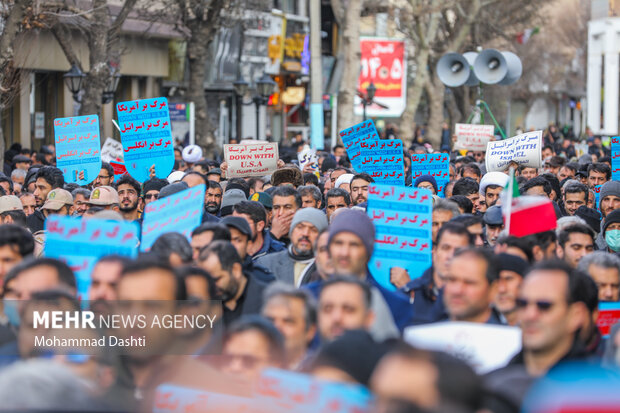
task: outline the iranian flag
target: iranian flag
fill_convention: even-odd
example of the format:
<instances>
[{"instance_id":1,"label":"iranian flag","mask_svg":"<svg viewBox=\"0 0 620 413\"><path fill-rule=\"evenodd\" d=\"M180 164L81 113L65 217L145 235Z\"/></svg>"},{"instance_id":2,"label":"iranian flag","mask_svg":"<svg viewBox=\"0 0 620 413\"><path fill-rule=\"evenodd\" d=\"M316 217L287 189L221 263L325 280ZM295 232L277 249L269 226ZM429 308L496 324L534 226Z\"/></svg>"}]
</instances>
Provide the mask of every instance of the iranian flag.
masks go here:
<instances>
[{"instance_id":1,"label":"iranian flag","mask_svg":"<svg viewBox=\"0 0 620 413\"><path fill-rule=\"evenodd\" d=\"M502 201L502 210L504 218L505 226L509 235L520 237L555 229L557 224L555 210L551 200L543 196L521 196L518 189L518 185L514 176L514 171L511 167L510 174L510 178L503 194Z\"/></svg>"}]
</instances>

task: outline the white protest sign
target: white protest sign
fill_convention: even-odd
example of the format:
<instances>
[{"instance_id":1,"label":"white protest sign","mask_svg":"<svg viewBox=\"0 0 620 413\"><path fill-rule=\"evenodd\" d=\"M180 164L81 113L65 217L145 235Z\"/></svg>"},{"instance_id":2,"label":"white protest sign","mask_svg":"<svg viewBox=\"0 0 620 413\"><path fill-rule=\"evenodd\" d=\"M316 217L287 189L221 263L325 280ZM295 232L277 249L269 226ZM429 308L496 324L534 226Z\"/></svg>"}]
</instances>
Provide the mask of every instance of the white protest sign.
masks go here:
<instances>
[{"instance_id":1,"label":"white protest sign","mask_svg":"<svg viewBox=\"0 0 620 413\"><path fill-rule=\"evenodd\" d=\"M298 153L298 158L300 169L303 171L306 166L311 165L313 173L318 171L318 156L316 150L307 148Z\"/></svg>"},{"instance_id":2,"label":"white protest sign","mask_svg":"<svg viewBox=\"0 0 620 413\"><path fill-rule=\"evenodd\" d=\"M404 340L412 346L428 350L443 351L466 362L479 374L483 374L504 366L521 350L521 330L516 327L464 322L443 322L430 325L415 326L406 328L404 332Z\"/></svg>"},{"instance_id":3,"label":"white protest sign","mask_svg":"<svg viewBox=\"0 0 620 413\"><path fill-rule=\"evenodd\" d=\"M101 149L101 160L108 163L112 160L117 162L118 160L123 161L124 157L123 148L121 143L115 140L108 137L105 141Z\"/></svg>"},{"instance_id":4,"label":"white protest sign","mask_svg":"<svg viewBox=\"0 0 620 413\"><path fill-rule=\"evenodd\" d=\"M278 148L277 143L261 143L257 144L224 145L224 157L227 164L227 170L226 174L227 178L237 177L260 176L268 175L277 169L278 153Z\"/></svg>"},{"instance_id":5,"label":"white protest sign","mask_svg":"<svg viewBox=\"0 0 620 413\"><path fill-rule=\"evenodd\" d=\"M457 136L457 140L453 149L462 149L476 151L485 151L488 143L494 135L494 125L485 125L463 124L457 123L455 126L455 135Z\"/></svg>"},{"instance_id":6,"label":"white protest sign","mask_svg":"<svg viewBox=\"0 0 620 413\"><path fill-rule=\"evenodd\" d=\"M505 140L488 142L485 160L487 172L496 171L505 171L511 162L533 168L540 168L542 164L542 131L527 132Z\"/></svg>"}]
</instances>

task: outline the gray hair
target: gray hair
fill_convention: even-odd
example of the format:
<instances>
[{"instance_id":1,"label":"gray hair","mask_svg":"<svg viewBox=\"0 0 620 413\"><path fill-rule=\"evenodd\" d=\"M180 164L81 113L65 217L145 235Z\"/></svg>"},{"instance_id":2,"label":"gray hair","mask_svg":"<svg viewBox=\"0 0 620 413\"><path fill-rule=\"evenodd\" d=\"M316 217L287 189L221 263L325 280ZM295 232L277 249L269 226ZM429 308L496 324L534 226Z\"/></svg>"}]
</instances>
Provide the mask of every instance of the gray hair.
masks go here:
<instances>
[{"instance_id":1,"label":"gray hair","mask_svg":"<svg viewBox=\"0 0 620 413\"><path fill-rule=\"evenodd\" d=\"M309 195L311 195L316 202L321 203L322 197L321 192L319 188L313 185L307 185L303 186L299 186L297 190L300 196Z\"/></svg>"},{"instance_id":2,"label":"gray hair","mask_svg":"<svg viewBox=\"0 0 620 413\"><path fill-rule=\"evenodd\" d=\"M620 258L614 254L609 253L602 251L595 251L583 257L579 262L577 269L585 273L589 274L588 270L591 265L607 269L616 269L620 274Z\"/></svg>"},{"instance_id":3,"label":"gray hair","mask_svg":"<svg viewBox=\"0 0 620 413\"><path fill-rule=\"evenodd\" d=\"M312 294L305 289L299 289L293 286L280 281L277 281L270 284L265 290L263 294L263 310L271 299L277 297L281 297L299 299L303 301L305 310L304 318L306 325L305 327L307 331L312 325L316 324L316 312L317 307L316 300Z\"/></svg>"},{"instance_id":4,"label":"gray hair","mask_svg":"<svg viewBox=\"0 0 620 413\"><path fill-rule=\"evenodd\" d=\"M11 173L11 177L12 181L14 178L24 178L25 180L27 173L27 171L22 169L14 169Z\"/></svg>"},{"instance_id":5,"label":"gray hair","mask_svg":"<svg viewBox=\"0 0 620 413\"><path fill-rule=\"evenodd\" d=\"M433 212L439 210L449 211L452 212L452 218L461 215L460 210L457 203L444 199L440 198L436 199L433 205Z\"/></svg>"},{"instance_id":6,"label":"gray hair","mask_svg":"<svg viewBox=\"0 0 620 413\"><path fill-rule=\"evenodd\" d=\"M581 182L575 179L569 179L562 185L562 189L564 189L569 185L577 184L581 184Z\"/></svg>"},{"instance_id":7,"label":"gray hair","mask_svg":"<svg viewBox=\"0 0 620 413\"><path fill-rule=\"evenodd\" d=\"M75 199L77 195L82 195L86 200L90 199L91 192L89 189L80 187L75 189L71 192L72 197Z\"/></svg>"},{"instance_id":8,"label":"gray hair","mask_svg":"<svg viewBox=\"0 0 620 413\"><path fill-rule=\"evenodd\" d=\"M2 402L2 410L18 411L100 411L101 407L94 403L88 395L92 392L92 384L76 375L68 368L51 360L33 359L14 363L0 372L0 398Z\"/></svg>"},{"instance_id":9,"label":"gray hair","mask_svg":"<svg viewBox=\"0 0 620 413\"><path fill-rule=\"evenodd\" d=\"M581 217L577 216L564 216L557 220L556 234L559 236L560 232L564 229L572 225L576 224L580 224L587 225L587 223Z\"/></svg>"}]
</instances>

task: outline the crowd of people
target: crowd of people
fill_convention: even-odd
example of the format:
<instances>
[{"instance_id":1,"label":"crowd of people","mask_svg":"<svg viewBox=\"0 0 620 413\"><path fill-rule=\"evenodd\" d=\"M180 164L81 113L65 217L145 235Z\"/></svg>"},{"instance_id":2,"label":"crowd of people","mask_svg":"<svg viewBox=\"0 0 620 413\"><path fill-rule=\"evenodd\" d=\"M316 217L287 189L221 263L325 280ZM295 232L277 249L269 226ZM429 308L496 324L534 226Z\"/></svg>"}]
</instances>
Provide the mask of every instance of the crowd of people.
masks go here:
<instances>
[{"instance_id":1,"label":"crowd of people","mask_svg":"<svg viewBox=\"0 0 620 413\"><path fill-rule=\"evenodd\" d=\"M432 152L428 145L412 144L405 155L406 185L432 191L432 265L419 277L413 279L404 268L388 268L383 275L394 288L388 288L369 273L368 264L374 251L375 227L366 212L371 175L353 170L342 145L318 153L318 167L299 168L295 152L304 149L303 141L291 149L282 148L277 170L267 177L226 178L227 164L214 160L184 156L183 147L175 148L175 170L165 179L153 177L141 184L128 174L118 177L105 161L93 182L85 186L66 183L62 171L55 167L54 147L46 145L36 152L14 145L5 155L4 173L0 174L0 281L2 295L0 325L0 409L36 411L47 410L152 411L156 388L166 382L244 397L268 367L304 373L318 379L366 386L375 399L367 411L394 412L518 412L537 381L570 360L591 363L613 371L620 366L620 324L613 326L605 339L597 326L600 302L620 302L620 182L612 180L610 151L597 136L586 139L590 153L577 157L573 141L555 129L546 131L540 168L518 166L514 172L521 194L546 197L553 202L557 218L557 229L518 238L506 232L501 193L509 182L508 172L486 172L484 152L450 151L449 182L441 191L432 175L412 177L410 155ZM149 354L41 355L32 348L32 321L25 316L23 303L53 298L61 309L80 309L76 276L64 261L45 257L45 221L51 214L142 223L145 206L199 184L206 187L202 223L194 229L189 239L178 233L161 234L150 250L134 259L113 255L102 257L91 270L88 297L80 297L92 308L118 300L144 300L204 303L219 319L219 328L184 334L186 355ZM416 348L402 339L406 327L457 321L519 327L522 338L521 349L505 366L486 374L477 374L467 362L443 352ZM197 411L210 411L208 402Z\"/></svg>"}]
</instances>

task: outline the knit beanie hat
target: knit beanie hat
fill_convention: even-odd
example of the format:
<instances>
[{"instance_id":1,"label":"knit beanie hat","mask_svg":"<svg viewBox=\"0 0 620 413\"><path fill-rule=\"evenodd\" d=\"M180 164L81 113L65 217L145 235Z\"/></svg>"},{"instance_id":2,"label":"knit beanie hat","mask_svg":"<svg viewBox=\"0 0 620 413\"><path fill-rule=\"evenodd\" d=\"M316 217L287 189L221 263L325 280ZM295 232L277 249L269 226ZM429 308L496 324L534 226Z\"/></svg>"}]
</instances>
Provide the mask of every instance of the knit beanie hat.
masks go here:
<instances>
[{"instance_id":1,"label":"knit beanie hat","mask_svg":"<svg viewBox=\"0 0 620 413\"><path fill-rule=\"evenodd\" d=\"M335 216L329 227L329 235L328 244L331 244L333 237L342 232L350 232L359 237L365 246L369 257L372 255L374 247L375 229L373 222L362 210L350 209L342 212Z\"/></svg>"},{"instance_id":2,"label":"knit beanie hat","mask_svg":"<svg viewBox=\"0 0 620 413\"><path fill-rule=\"evenodd\" d=\"M329 366L345 372L359 383L367 386L376 366L380 360L387 352L386 346L380 343L374 341L368 332L360 330L351 330L345 332L343 335L324 345L318 353L311 366L311 370L323 366Z\"/></svg>"},{"instance_id":3,"label":"knit beanie hat","mask_svg":"<svg viewBox=\"0 0 620 413\"><path fill-rule=\"evenodd\" d=\"M620 198L620 181L609 181L602 185L600 192L600 197L598 198L602 200L605 196L613 195Z\"/></svg>"},{"instance_id":4,"label":"knit beanie hat","mask_svg":"<svg viewBox=\"0 0 620 413\"><path fill-rule=\"evenodd\" d=\"M591 228L597 234L600 230L600 224L602 217L599 211L595 209L582 205L575 211L575 215L583 219Z\"/></svg>"},{"instance_id":5,"label":"knit beanie hat","mask_svg":"<svg viewBox=\"0 0 620 413\"><path fill-rule=\"evenodd\" d=\"M156 178L152 178L144 182L143 187L143 193L145 194L150 191L153 190L161 191L161 189L169 184L167 180L163 179Z\"/></svg>"},{"instance_id":6,"label":"knit beanie hat","mask_svg":"<svg viewBox=\"0 0 620 413\"><path fill-rule=\"evenodd\" d=\"M240 202L248 200L247 199L244 193L241 189L235 189L231 189L226 191L223 195L221 205L221 217L226 216L232 214L234 205Z\"/></svg>"},{"instance_id":7,"label":"knit beanie hat","mask_svg":"<svg viewBox=\"0 0 620 413\"><path fill-rule=\"evenodd\" d=\"M604 235L606 231L608 226L613 223L620 223L620 209L616 209L610 213L606 216L603 228L603 233Z\"/></svg>"},{"instance_id":8,"label":"knit beanie hat","mask_svg":"<svg viewBox=\"0 0 620 413\"><path fill-rule=\"evenodd\" d=\"M431 183L431 184L435 190L435 193L439 192L438 191L438 187L435 178L428 174L426 174L418 177L414 182L414 187L418 187L419 184L423 182L427 182Z\"/></svg>"},{"instance_id":9,"label":"knit beanie hat","mask_svg":"<svg viewBox=\"0 0 620 413\"><path fill-rule=\"evenodd\" d=\"M318 209L310 207L298 209L295 214L290 225L289 236L290 237L295 227L302 222L308 222L315 226L320 233L328 227L328 224L326 216L324 212Z\"/></svg>"},{"instance_id":10,"label":"knit beanie hat","mask_svg":"<svg viewBox=\"0 0 620 413\"><path fill-rule=\"evenodd\" d=\"M517 256L505 253L501 253L497 255L497 261L499 265L499 271L507 270L512 271L518 274L523 278L529 269L529 265L526 261L521 258Z\"/></svg>"}]
</instances>

